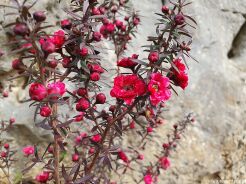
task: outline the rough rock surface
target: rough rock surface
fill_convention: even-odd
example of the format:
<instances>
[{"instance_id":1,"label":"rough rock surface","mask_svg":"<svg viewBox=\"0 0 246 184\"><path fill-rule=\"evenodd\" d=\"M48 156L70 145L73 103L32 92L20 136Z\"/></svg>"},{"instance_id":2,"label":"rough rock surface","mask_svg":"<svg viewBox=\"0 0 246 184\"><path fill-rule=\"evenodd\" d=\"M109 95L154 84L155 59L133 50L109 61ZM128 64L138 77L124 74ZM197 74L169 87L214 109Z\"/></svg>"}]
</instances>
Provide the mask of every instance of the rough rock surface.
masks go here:
<instances>
[{"instance_id":1,"label":"rough rock surface","mask_svg":"<svg viewBox=\"0 0 246 184\"><path fill-rule=\"evenodd\" d=\"M205 184L215 183L220 179L227 183L234 181L242 181L246 179L245 158L245 153L246 103L246 64L245 60L246 54L246 0L193 0L193 4L189 10L190 14L195 17L198 23L198 29L193 33L195 34L192 53L199 62L199 64L190 60L190 85L186 91L179 91L179 97L173 96L172 101L168 103L169 111L163 113L167 123L155 133L164 140L165 132L169 131L168 127L182 118L184 114L191 112L195 113L197 122L194 127L190 127L177 152L173 153L171 160L172 164L171 169L164 172L159 180L161 184L177 184L181 183L188 184L200 183ZM16 117L17 121L16 130L9 138L19 138L21 144L30 144L47 140L48 136L36 130L33 125L33 120L32 116L33 110L27 111L28 105L18 103L23 97L23 92L20 85L15 83L9 98L4 100L0 99L0 119L7 119L12 116ZM140 0L133 0L133 7L142 12L142 24L139 28L139 34L129 50L130 54L134 52L141 53L141 49L138 45L146 45L146 36L154 34L154 16L154 12L159 10L161 6L161 0ZM8 64L12 57L6 56L0 59L0 82L5 87L3 80L11 75ZM53 8L52 1L45 0L38 2L39 6L45 7L52 15L52 21L56 21L60 17L65 16L57 8ZM146 160L148 161L152 154L157 152L156 147L151 144L146 152L147 154ZM114 62L114 56L109 50L109 56ZM0 34L1 42L4 42L4 35ZM157 145L161 148L162 141L158 140ZM111 78L108 74L107 78ZM31 140L35 142L28 142Z\"/></svg>"}]
</instances>

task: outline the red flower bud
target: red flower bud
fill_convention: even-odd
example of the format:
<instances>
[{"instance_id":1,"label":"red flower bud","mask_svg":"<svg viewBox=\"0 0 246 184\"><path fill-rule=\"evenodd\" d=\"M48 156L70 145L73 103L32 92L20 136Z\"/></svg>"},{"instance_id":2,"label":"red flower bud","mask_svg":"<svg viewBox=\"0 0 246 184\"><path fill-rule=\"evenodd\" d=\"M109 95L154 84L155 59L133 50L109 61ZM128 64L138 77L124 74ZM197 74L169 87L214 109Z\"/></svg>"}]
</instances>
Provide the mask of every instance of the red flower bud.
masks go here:
<instances>
[{"instance_id":1,"label":"red flower bud","mask_svg":"<svg viewBox=\"0 0 246 184\"><path fill-rule=\"evenodd\" d=\"M7 91L3 91L2 94L4 98L5 96L5 98L9 96L8 92Z\"/></svg>"},{"instance_id":2,"label":"red flower bud","mask_svg":"<svg viewBox=\"0 0 246 184\"><path fill-rule=\"evenodd\" d=\"M95 151L95 150L92 146L89 150L89 154L93 154Z\"/></svg>"},{"instance_id":3,"label":"red flower bud","mask_svg":"<svg viewBox=\"0 0 246 184\"><path fill-rule=\"evenodd\" d=\"M73 154L72 157L72 161L75 162L79 161L79 155L77 154Z\"/></svg>"},{"instance_id":4,"label":"red flower bud","mask_svg":"<svg viewBox=\"0 0 246 184\"><path fill-rule=\"evenodd\" d=\"M64 57L62 61L62 64L64 68L68 68L71 62L73 62L70 60L72 59L68 57Z\"/></svg>"},{"instance_id":5,"label":"red flower bud","mask_svg":"<svg viewBox=\"0 0 246 184\"><path fill-rule=\"evenodd\" d=\"M56 68L58 64L58 61L56 59L52 59L52 60L48 62L48 66L51 68Z\"/></svg>"},{"instance_id":6,"label":"red flower bud","mask_svg":"<svg viewBox=\"0 0 246 184\"><path fill-rule=\"evenodd\" d=\"M47 90L46 90L45 86L39 83L32 83L29 89L29 94L32 100L41 101L45 98L46 98L47 94Z\"/></svg>"},{"instance_id":7,"label":"red flower bud","mask_svg":"<svg viewBox=\"0 0 246 184\"><path fill-rule=\"evenodd\" d=\"M181 25L185 23L185 19L183 15L181 14L177 14L174 19L176 24L179 25Z\"/></svg>"},{"instance_id":8,"label":"red flower bud","mask_svg":"<svg viewBox=\"0 0 246 184\"><path fill-rule=\"evenodd\" d=\"M48 106L42 106L40 109L40 115L43 117L49 117L51 114L51 108Z\"/></svg>"},{"instance_id":9,"label":"red flower bud","mask_svg":"<svg viewBox=\"0 0 246 184\"><path fill-rule=\"evenodd\" d=\"M158 61L159 60L159 56L158 52L150 52L148 58L148 60L152 63L154 63Z\"/></svg>"},{"instance_id":10,"label":"red flower bud","mask_svg":"<svg viewBox=\"0 0 246 184\"><path fill-rule=\"evenodd\" d=\"M101 41L101 33L99 32L94 32L93 35L93 40L97 42Z\"/></svg>"},{"instance_id":11,"label":"red flower bud","mask_svg":"<svg viewBox=\"0 0 246 184\"><path fill-rule=\"evenodd\" d=\"M86 57L88 54L88 49L85 47L83 47L80 52L80 54L82 57Z\"/></svg>"},{"instance_id":12,"label":"red flower bud","mask_svg":"<svg viewBox=\"0 0 246 184\"><path fill-rule=\"evenodd\" d=\"M1 157L4 158L8 157L7 156L7 152L3 151L1 153Z\"/></svg>"},{"instance_id":13,"label":"red flower bud","mask_svg":"<svg viewBox=\"0 0 246 184\"><path fill-rule=\"evenodd\" d=\"M90 106L90 104L88 100L84 98L81 98L76 105L76 110L79 111L83 111L87 110Z\"/></svg>"},{"instance_id":14,"label":"red flower bud","mask_svg":"<svg viewBox=\"0 0 246 184\"><path fill-rule=\"evenodd\" d=\"M80 88L77 90L77 94L82 97L86 95L87 95L87 90L84 88Z\"/></svg>"},{"instance_id":15,"label":"red flower bud","mask_svg":"<svg viewBox=\"0 0 246 184\"><path fill-rule=\"evenodd\" d=\"M16 70L21 70L22 67L24 67L24 65L22 61L23 60L17 59L16 59L12 61L12 68Z\"/></svg>"},{"instance_id":16,"label":"red flower bud","mask_svg":"<svg viewBox=\"0 0 246 184\"><path fill-rule=\"evenodd\" d=\"M99 93L98 95L97 93L96 99L96 103L99 104L104 104L106 102L106 98L105 94L101 93Z\"/></svg>"},{"instance_id":17,"label":"red flower bud","mask_svg":"<svg viewBox=\"0 0 246 184\"><path fill-rule=\"evenodd\" d=\"M144 155L143 154L139 154L138 157L139 160L143 160L144 159Z\"/></svg>"},{"instance_id":18,"label":"red flower bud","mask_svg":"<svg viewBox=\"0 0 246 184\"><path fill-rule=\"evenodd\" d=\"M96 81L100 80L100 74L96 72L92 72L94 73L90 74L90 78L92 81Z\"/></svg>"},{"instance_id":19,"label":"red flower bud","mask_svg":"<svg viewBox=\"0 0 246 184\"><path fill-rule=\"evenodd\" d=\"M41 47L43 51L50 54L51 53L55 52L56 51L56 47L55 44L50 41L44 41L41 45Z\"/></svg>"},{"instance_id":20,"label":"red flower bud","mask_svg":"<svg viewBox=\"0 0 246 184\"><path fill-rule=\"evenodd\" d=\"M4 146L5 149L9 149L9 144L7 143L5 143Z\"/></svg>"},{"instance_id":21,"label":"red flower bud","mask_svg":"<svg viewBox=\"0 0 246 184\"><path fill-rule=\"evenodd\" d=\"M92 10L92 15L101 15L101 12L100 11L97 7L93 7Z\"/></svg>"},{"instance_id":22,"label":"red flower bud","mask_svg":"<svg viewBox=\"0 0 246 184\"><path fill-rule=\"evenodd\" d=\"M26 24L22 23L17 23L13 29L14 33L17 35L24 36L28 34L29 32L29 30Z\"/></svg>"},{"instance_id":23,"label":"red flower bud","mask_svg":"<svg viewBox=\"0 0 246 184\"><path fill-rule=\"evenodd\" d=\"M101 141L101 135L99 134L97 134L93 136L92 137L91 139L92 141L97 143Z\"/></svg>"},{"instance_id":24,"label":"red flower bud","mask_svg":"<svg viewBox=\"0 0 246 184\"><path fill-rule=\"evenodd\" d=\"M61 28L63 29L67 29L70 30L72 26L72 22L68 19L63 19L65 20L62 20L60 24L61 24Z\"/></svg>"},{"instance_id":25,"label":"red flower bud","mask_svg":"<svg viewBox=\"0 0 246 184\"><path fill-rule=\"evenodd\" d=\"M10 124L16 123L14 122L16 121L15 118L11 117L9 120Z\"/></svg>"},{"instance_id":26,"label":"red flower bud","mask_svg":"<svg viewBox=\"0 0 246 184\"><path fill-rule=\"evenodd\" d=\"M45 20L46 18L46 16L44 12L42 11L37 11L33 13L33 17L37 22L41 22Z\"/></svg>"},{"instance_id":27,"label":"red flower bud","mask_svg":"<svg viewBox=\"0 0 246 184\"><path fill-rule=\"evenodd\" d=\"M135 127L135 122L133 120L129 125L130 129L134 129Z\"/></svg>"},{"instance_id":28,"label":"red flower bud","mask_svg":"<svg viewBox=\"0 0 246 184\"><path fill-rule=\"evenodd\" d=\"M169 12L169 8L166 6L162 6L162 11L164 14L168 14Z\"/></svg>"},{"instance_id":29,"label":"red flower bud","mask_svg":"<svg viewBox=\"0 0 246 184\"><path fill-rule=\"evenodd\" d=\"M153 128L151 127L147 127L147 132L148 134L153 132Z\"/></svg>"}]
</instances>

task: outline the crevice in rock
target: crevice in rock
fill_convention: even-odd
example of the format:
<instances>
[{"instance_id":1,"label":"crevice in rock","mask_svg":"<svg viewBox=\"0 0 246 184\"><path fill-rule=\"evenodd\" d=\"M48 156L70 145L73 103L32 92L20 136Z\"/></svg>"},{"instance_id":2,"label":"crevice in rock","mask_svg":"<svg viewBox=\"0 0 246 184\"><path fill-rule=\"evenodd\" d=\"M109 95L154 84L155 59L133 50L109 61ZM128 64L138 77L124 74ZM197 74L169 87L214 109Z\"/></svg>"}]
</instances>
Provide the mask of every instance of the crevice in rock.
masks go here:
<instances>
[{"instance_id":1,"label":"crevice in rock","mask_svg":"<svg viewBox=\"0 0 246 184\"><path fill-rule=\"evenodd\" d=\"M243 48L241 47L243 43L246 39L246 20L243 25L242 25L240 29L234 38L230 49L227 55L230 59L235 57L239 55Z\"/></svg>"}]
</instances>

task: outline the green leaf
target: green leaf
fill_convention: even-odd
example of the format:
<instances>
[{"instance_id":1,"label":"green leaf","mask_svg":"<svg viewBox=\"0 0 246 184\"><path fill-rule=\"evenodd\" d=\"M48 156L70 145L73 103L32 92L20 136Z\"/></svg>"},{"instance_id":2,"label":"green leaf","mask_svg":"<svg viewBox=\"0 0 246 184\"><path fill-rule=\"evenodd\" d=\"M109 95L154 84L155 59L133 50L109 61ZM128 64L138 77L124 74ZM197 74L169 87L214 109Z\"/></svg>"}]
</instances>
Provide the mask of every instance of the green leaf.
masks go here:
<instances>
[{"instance_id":1,"label":"green leaf","mask_svg":"<svg viewBox=\"0 0 246 184\"><path fill-rule=\"evenodd\" d=\"M60 155L60 159L59 162L63 161L67 155L67 152L66 151L62 151Z\"/></svg>"}]
</instances>

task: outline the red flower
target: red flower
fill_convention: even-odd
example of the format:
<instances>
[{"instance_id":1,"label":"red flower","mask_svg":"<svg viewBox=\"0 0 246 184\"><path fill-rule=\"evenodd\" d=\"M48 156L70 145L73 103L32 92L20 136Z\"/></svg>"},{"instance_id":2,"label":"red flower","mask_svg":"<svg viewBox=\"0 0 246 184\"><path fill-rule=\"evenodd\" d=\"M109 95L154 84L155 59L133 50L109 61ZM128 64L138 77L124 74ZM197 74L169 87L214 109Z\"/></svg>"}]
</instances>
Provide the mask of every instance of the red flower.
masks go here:
<instances>
[{"instance_id":1,"label":"red flower","mask_svg":"<svg viewBox=\"0 0 246 184\"><path fill-rule=\"evenodd\" d=\"M63 30L60 30L56 31L51 39L53 44L55 44L56 48L61 48L65 41L65 34Z\"/></svg>"},{"instance_id":2,"label":"red flower","mask_svg":"<svg viewBox=\"0 0 246 184\"><path fill-rule=\"evenodd\" d=\"M143 95L146 91L146 86L143 80L138 77L137 75L133 74L131 75L123 75L117 76L114 80L114 86L110 93L111 96L114 97L124 100L126 103L126 104L130 105L136 97Z\"/></svg>"},{"instance_id":3,"label":"red flower","mask_svg":"<svg viewBox=\"0 0 246 184\"><path fill-rule=\"evenodd\" d=\"M48 95L56 96L58 95L62 96L66 91L66 88L64 83L62 82L52 82L54 83L49 83L47 87Z\"/></svg>"},{"instance_id":4,"label":"red flower","mask_svg":"<svg viewBox=\"0 0 246 184\"><path fill-rule=\"evenodd\" d=\"M170 84L169 80L170 79L161 75L163 74L159 73L152 73L151 75L151 79L148 85L148 89L150 93L150 100L152 104L152 105L156 106L159 102L163 101L167 101L171 96L171 90L168 88Z\"/></svg>"},{"instance_id":5,"label":"red flower","mask_svg":"<svg viewBox=\"0 0 246 184\"><path fill-rule=\"evenodd\" d=\"M166 156L162 157L159 159L159 162L162 168L166 170L167 169L170 167L170 159L169 161L168 157L164 157Z\"/></svg>"},{"instance_id":6,"label":"red flower","mask_svg":"<svg viewBox=\"0 0 246 184\"><path fill-rule=\"evenodd\" d=\"M32 100L41 101L45 98L46 98L47 94L47 90L46 90L45 86L39 83L32 83L29 89L29 94Z\"/></svg>"},{"instance_id":7,"label":"red flower","mask_svg":"<svg viewBox=\"0 0 246 184\"><path fill-rule=\"evenodd\" d=\"M169 78L175 83L175 85L179 86L183 89L185 89L188 85L188 79L189 81L186 67L181 61L181 59L177 59L173 61L173 63L177 68L179 71L179 72L172 67L169 69L173 72L172 75L171 73Z\"/></svg>"},{"instance_id":8,"label":"red flower","mask_svg":"<svg viewBox=\"0 0 246 184\"><path fill-rule=\"evenodd\" d=\"M48 181L49 177L49 172L45 171L43 171L43 172L37 175L36 177L36 181L43 183L46 183Z\"/></svg>"},{"instance_id":9,"label":"red flower","mask_svg":"<svg viewBox=\"0 0 246 184\"><path fill-rule=\"evenodd\" d=\"M127 156L123 151L119 151L118 154L119 158L125 162L126 163L130 162L129 161L129 160Z\"/></svg>"}]
</instances>

